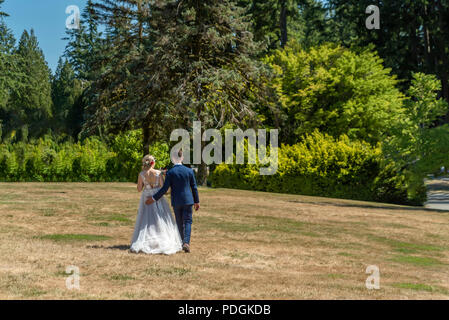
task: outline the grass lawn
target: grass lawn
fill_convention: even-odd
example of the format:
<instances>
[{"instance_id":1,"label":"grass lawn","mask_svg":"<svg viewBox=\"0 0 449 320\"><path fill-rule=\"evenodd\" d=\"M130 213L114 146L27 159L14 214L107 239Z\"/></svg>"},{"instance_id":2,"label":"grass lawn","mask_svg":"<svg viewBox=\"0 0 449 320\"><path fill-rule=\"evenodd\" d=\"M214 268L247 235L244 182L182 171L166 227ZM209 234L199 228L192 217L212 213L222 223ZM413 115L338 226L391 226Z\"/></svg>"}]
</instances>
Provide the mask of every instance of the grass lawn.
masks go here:
<instances>
[{"instance_id":1,"label":"grass lawn","mask_svg":"<svg viewBox=\"0 0 449 320\"><path fill-rule=\"evenodd\" d=\"M195 213L190 254L181 253L171 256L128 253L140 196L132 183L0 183L0 298L5 299L449 299L449 212L426 210L419 208L355 201L222 189L200 189L201 210ZM67 290L65 269L72 265L80 268L80 290ZM369 290L364 286L368 275L365 271L371 264L380 268L380 290Z\"/></svg>"}]
</instances>

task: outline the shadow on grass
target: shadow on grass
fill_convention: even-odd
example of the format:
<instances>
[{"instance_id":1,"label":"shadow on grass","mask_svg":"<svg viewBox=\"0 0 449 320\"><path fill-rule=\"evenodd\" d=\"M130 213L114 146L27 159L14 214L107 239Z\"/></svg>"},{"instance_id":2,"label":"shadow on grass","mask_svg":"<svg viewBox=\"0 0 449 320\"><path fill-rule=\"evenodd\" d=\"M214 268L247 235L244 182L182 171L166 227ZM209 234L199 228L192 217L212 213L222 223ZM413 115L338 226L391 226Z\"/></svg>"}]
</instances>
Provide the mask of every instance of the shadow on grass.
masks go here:
<instances>
[{"instance_id":1,"label":"shadow on grass","mask_svg":"<svg viewBox=\"0 0 449 320\"><path fill-rule=\"evenodd\" d=\"M373 209L388 210L412 210L421 211L444 212L449 212L448 210L428 208L423 207L405 206L391 204L391 205L382 203L376 204L354 204L344 203L320 201L321 202L314 201L310 201L289 200L288 202L294 203L307 204L312 204L326 206L346 207L349 208ZM347 200L346 198L341 200Z\"/></svg>"},{"instance_id":2,"label":"shadow on grass","mask_svg":"<svg viewBox=\"0 0 449 320\"><path fill-rule=\"evenodd\" d=\"M95 245L91 245L93 246L88 246L85 248L94 249L101 249L116 250L127 251L131 248L130 247L129 245L117 245L111 246Z\"/></svg>"}]
</instances>

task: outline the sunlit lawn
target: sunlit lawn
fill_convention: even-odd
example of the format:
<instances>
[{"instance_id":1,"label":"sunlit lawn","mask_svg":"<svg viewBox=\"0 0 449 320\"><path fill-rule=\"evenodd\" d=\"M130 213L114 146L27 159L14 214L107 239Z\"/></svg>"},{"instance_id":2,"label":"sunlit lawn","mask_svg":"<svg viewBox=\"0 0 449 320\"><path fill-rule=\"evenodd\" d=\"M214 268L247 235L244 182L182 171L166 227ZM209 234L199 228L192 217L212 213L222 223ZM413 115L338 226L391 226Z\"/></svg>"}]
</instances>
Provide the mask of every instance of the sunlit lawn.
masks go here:
<instances>
[{"instance_id":1,"label":"sunlit lawn","mask_svg":"<svg viewBox=\"0 0 449 320\"><path fill-rule=\"evenodd\" d=\"M433 211L417 208L343 200L221 189L200 189L202 210L194 215L191 254L180 253L173 256L134 254L127 252L136 216L139 196L132 183L0 183L0 298L9 299L257 299L449 299L449 212ZM365 285L366 269L370 264L380 268L380 290L368 290ZM67 290L65 268L72 265L80 268L80 290Z\"/></svg>"}]
</instances>

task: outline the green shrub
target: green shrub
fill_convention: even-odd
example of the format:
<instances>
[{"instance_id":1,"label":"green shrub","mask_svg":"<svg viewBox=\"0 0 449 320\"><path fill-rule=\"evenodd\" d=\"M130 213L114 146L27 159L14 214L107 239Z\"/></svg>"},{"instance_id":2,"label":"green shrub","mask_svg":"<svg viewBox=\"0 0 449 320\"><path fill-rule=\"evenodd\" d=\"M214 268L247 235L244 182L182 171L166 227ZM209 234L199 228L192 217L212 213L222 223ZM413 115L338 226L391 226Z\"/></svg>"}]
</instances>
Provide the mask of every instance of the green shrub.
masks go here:
<instances>
[{"instance_id":1,"label":"green shrub","mask_svg":"<svg viewBox=\"0 0 449 320\"><path fill-rule=\"evenodd\" d=\"M142 151L141 138L141 132L137 130L117 135L112 141L110 146L95 136L85 139L81 142L63 141L47 136L27 143L23 142L7 143L0 144L0 181L72 182L136 181L141 168ZM162 143L154 143L150 148L150 152L157 160L157 167L165 167L169 162L169 145Z\"/></svg>"},{"instance_id":2,"label":"green shrub","mask_svg":"<svg viewBox=\"0 0 449 320\"><path fill-rule=\"evenodd\" d=\"M259 175L259 165L233 165L219 164L208 179L213 187L220 187L274 192L364 200L406 204L416 204L421 203L422 199L412 199L408 197L406 178L393 170L391 165L384 163L380 146L372 147L367 143L359 141L351 141L345 134L338 139L316 132L305 136L303 142L291 146L283 145L279 148L279 164L277 174L270 176Z\"/></svg>"},{"instance_id":3,"label":"green shrub","mask_svg":"<svg viewBox=\"0 0 449 320\"><path fill-rule=\"evenodd\" d=\"M142 167L141 159L142 160L142 130L133 130L117 135L113 140L111 147L117 156L110 164L111 171L116 178L117 176L117 181L135 181ZM170 163L169 148L168 144L159 142L156 142L150 146L149 150L150 154L154 156L156 160L156 168L161 168L165 167Z\"/></svg>"}]
</instances>

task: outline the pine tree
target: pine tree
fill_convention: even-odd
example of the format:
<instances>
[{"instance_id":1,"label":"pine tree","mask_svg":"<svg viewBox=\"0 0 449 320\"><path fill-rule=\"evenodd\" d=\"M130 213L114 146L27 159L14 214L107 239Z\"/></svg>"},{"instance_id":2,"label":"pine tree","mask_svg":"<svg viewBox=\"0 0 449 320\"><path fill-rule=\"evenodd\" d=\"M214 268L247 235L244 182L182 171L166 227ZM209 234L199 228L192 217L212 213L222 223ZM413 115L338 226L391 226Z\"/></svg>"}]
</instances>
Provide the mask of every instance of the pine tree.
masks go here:
<instances>
[{"instance_id":1,"label":"pine tree","mask_svg":"<svg viewBox=\"0 0 449 320\"><path fill-rule=\"evenodd\" d=\"M0 16L0 108L6 108L9 100L11 89L15 83L16 62L16 58L13 52L15 40L11 32L7 27L6 24Z\"/></svg>"},{"instance_id":2,"label":"pine tree","mask_svg":"<svg viewBox=\"0 0 449 320\"><path fill-rule=\"evenodd\" d=\"M263 64L256 59L262 48L261 44L253 40L249 19L244 15L244 10L231 1L221 1L217 0L199 1L157 1L152 5L151 29L155 34L154 50L152 56L154 69L158 78L165 80L169 102L184 114L190 114L191 119L185 119L184 127L191 128L191 120L200 120L204 128L219 127L229 122L239 124L256 125L257 115L254 108L264 97L264 83L268 75ZM197 177L200 184L205 183L207 169L204 163L200 163Z\"/></svg>"},{"instance_id":3,"label":"pine tree","mask_svg":"<svg viewBox=\"0 0 449 320\"><path fill-rule=\"evenodd\" d=\"M442 82L441 95L449 102L449 72L447 67L449 63L449 1L445 0L428 1L424 0L397 0L383 1L361 0L329 0L328 5L331 28L334 32L330 40L336 41L346 46L365 46L369 44L374 44L377 51L384 60L387 67L391 68L398 78L407 80L402 83L402 88L405 92L413 79L412 72L421 72L437 75ZM380 30L368 30L365 26L365 21L368 16L365 11L368 6L373 4L378 6L380 10Z\"/></svg>"},{"instance_id":4,"label":"pine tree","mask_svg":"<svg viewBox=\"0 0 449 320\"><path fill-rule=\"evenodd\" d=\"M328 41L331 36L332 32L327 16L328 10L320 0L298 0L299 16L295 35L295 39L305 48L322 44Z\"/></svg>"},{"instance_id":5,"label":"pine tree","mask_svg":"<svg viewBox=\"0 0 449 320\"><path fill-rule=\"evenodd\" d=\"M24 31L19 42L16 52L18 59L18 69L20 73L20 82L22 86L20 89L14 92L11 98L12 100L10 125L14 128L21 128L25 131L30 132L30 136L38 136L43 134L51 114L52 103L51 98L51 88L50 79L51 73L45 60L43 52L39 47L38 41L32 29L31 32Z\"/></svg>"},{"instance_id":6,"label":"pine tree","mask_svg":"<svg viewBox=\"0 0 449 320\"><path fill-rule=\"evenodd\" d=\"M252 30L257 41L266 41L269 50L275 49L285 46L291 37L295 37L298 30L299 17L298 0L241 0L237 2L239 6L247 8L246 13L251 16Z\"/></svg>"},{"instance_id":7,"label":"pine tree","mask_svg":"<svg viewBox=\"0 0 449 320\"><path fill-rule=\"evenodd\" d=\"M69 62L60 58L58 64L55 74L52 80L52 91L53 113L52 124L53 132L58 134L65 133L75 137L79 133L77 129L81 124L79 123L80 119L74 116L80 111L77 110L78 102L82 93L83 88L80 80L76 79L74 70Z\"/></svg>"},{"instance_id":8,"label":"pine tree","mask_svg":"<svg viewBox=\"0 0 449 320\"><path fill-rule=\"evenodd\" d=\"M8 133L14 129L10 120L13 113L12 102L11 100L13 95L18 93L22 88L20 81L20 73L18 67L18 56L14 53L15 40L13 35L7 26L3 18L8 16L6 13L0 12L0 141L4 133ZM3 1L0 1L0 7Z\"/></svg>"},{"instance_id":9,"label":"pine tree","mask_svg":"<svg viewBox=\"0 0 449 320\"><path fill-rule=\"evenodd\" d=\"M263 47L253 40L249 22L242 9L230 1L209 0L205 1L161 1L129 0L119 1L104 0L94 5L94 21L105 25L105 36L106 52L98 62L102 63L103 69L89 87L90 113L85 128L105 127L111 132L137 126L143 129L144 152L148 151L149 142L159 137L167 139L171 128L192 128L192 120L200 120L205 127L219 127L228 122L240 123L244 120L255 124L258 119L253 109L263 96L263 84L268 74L264 66L256 58ZM206 168L204 164L200 165L199 182L204 182Z\"/></svg>"},{"instance_id":10,"label":"pine tree","mask_svg":"<svg viewBox=\"0 0 449 320\"><path fill-rule=\"evenodd\" d=\"M1 7L4 2L4 0L0 0L0 20L2 17L6 17L9 15L6 13L1 11Z\"/></svg>"},{"instance_id":11,"label":"pine tree","mask_svg":"<svg viewBox=\"0 0 449 320\"><path fill-rule=\"evenodd\" d=\"M66 40L69 40L65 53L74 69L77 77L79 79L85 80L87 82L95 78L101 68L102 64L100 62L104 54L107 53L107 49L103 43L103 33L99 31L98 22L95 15L94 4L92 0L88 0L85 8L83 11L81 18L80 28L68 30Z\"/></svg>"}]
</instances>

